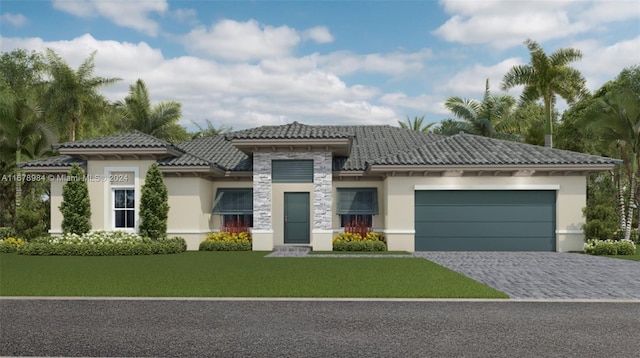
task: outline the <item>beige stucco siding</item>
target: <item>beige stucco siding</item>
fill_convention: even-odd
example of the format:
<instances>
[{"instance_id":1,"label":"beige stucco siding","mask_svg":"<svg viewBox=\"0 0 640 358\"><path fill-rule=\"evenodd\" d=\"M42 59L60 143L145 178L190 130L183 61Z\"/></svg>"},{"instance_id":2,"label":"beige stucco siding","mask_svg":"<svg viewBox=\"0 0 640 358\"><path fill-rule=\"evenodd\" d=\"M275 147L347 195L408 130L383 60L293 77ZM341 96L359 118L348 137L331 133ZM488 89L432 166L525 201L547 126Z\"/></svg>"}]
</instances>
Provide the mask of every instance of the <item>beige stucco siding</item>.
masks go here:
<instances>
[{"instance_id":1,"label":"beige stucco siding","mask_svg":"<svg viewBox=\"0 0 640 358\"><path fill-rule=\"evenodd\" d=\"M211 222L211 206L213 202L213 182L208 180L196 177L170 177L164 179L169 195L169 210L167 228L168 236L182 236L187 242L188 250L197 250L200 242L204 240L207 233L212 231Z\"/></svg>"},{"instance_id":2,"label":"beige stucco siding","mask_svg":"<svg viewBox=\"0 0 640 358\"><path fill-rule=\"evenodd\" d=\"M49 231L52 235L57 235L62 233L62 228L61 226L63 218L62 214L59 208L62 202L62 190L64 183L62 180L56 180L51 181L50 193L50 197L51 227Z\"/></svg>"},{"instance_id":3,"label":"beige stucco siding","mask_svg":"<svg viewBox=\"0 0 640 358\"><path fill-rule=\"evenodd\" d=\"M584 237L581 230L584 220L581 209L586 205L586 176L551 176L549 177L399 177L388 177L384 183L384 188L387 194L385 212L385 228L388 233L389 245L389 250L414 250L413 236L414 232L414 191L422 186L433 190L444 189L482 189L501 190L534 189L556 190L556 214L557 250L562 252L577 250L581 250Z\"/></svg>"}]
</instances>

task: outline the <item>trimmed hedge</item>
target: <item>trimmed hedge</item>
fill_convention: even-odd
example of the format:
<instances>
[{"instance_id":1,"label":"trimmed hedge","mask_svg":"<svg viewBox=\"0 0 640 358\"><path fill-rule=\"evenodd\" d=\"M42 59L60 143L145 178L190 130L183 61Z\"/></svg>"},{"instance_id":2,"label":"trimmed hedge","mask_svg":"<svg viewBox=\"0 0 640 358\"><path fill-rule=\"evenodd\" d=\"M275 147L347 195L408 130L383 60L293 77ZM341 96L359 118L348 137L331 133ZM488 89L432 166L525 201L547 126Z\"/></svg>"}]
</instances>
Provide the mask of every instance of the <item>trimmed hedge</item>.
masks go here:
<instances>
[{"instance_id":1,"label":"trimmed hedge","mask_svg":"<svg viewBox=\"0 0 640 358\"><path fill-rule=\"evenodd\" d=\"M133 244L129 243L121 243L101 244L97 245L89 243L73 244L30 243L28 243L18 248L18 254L27 255L50 256L118 256L141 255L168 254L180 253L186 251L186 243L183 238L177 237L160 241L142 242Z\"/></svg>"},{"instance_id":2,"label":"trimmed hedge","mask_svg":"<svg viewBox=\"0 0 640 358\"><path fill-rule=\"evenodd\" d=\"M252 243L249 241L235 241L237 242L229 241L216 241L206 240L201 242L199 248L200 251L250 251L252 248Z\"/></svg>"},{"instance_id":3,"label":"trimmed hedge","mask_svg":"<svg viewBox=\"0 0 640 358\"><path fill-rule=\"evenodd\" d=\"M384 242L380 241L339 241L333 243L333 251L369 251L371 252L376 251L386 251L387 248Z\"/></svg>"},{"instance_id":4,"label":"trimmed hedge","mask_svg":"<svg viewBox=\"0 0 640 358\"><path fill-rule=\"evenodd\" d=\"M17 253L25 255L47 255L84 256L111 256L134 255L171 254L186 251L186 242L182 237L166 238L155 240L145 237L141 237L136 234L117 231L113 232L101 231L93 231L83 235L67 234L60 237L45 237L36 239L19 247Z\"/></svg>"},{"instance_id":5,"label":"trimmed hedge","mask_svg":"<svg viewBox=\"0 0 640 358\"><path fill-rule=\"evenodd\" d=\"M17 251L18 247L22 246L25 242L23 239L19 238L9 237L7 237L3 239L0 239L0 253L12 253Z\"/></svg>"},{"instance_id":6,"label":"trimmed hedge","mask_svg":"<svg viewBox=\"0 0 640 358\"><path fill-rule=\"evenodd\" d=\"M201 242L199 246L199 251L248 251L252 250L252 240L250 232L232 232L222 231L220 232L215 232L207 234L205 241Z\"/></svg>"},{"instance_id":7,"label":"trimmed hedge","mask_svg":"<svg viewBox=\"0 0 640 358\"><path fill-rule=\"evenodd\" d=\"M386 251L387 249L384 236L380 233L370 231L363 237L360 233L348 232L340 233L334 237L332 242L334 251Z\"/></svg>"}]
</instances>

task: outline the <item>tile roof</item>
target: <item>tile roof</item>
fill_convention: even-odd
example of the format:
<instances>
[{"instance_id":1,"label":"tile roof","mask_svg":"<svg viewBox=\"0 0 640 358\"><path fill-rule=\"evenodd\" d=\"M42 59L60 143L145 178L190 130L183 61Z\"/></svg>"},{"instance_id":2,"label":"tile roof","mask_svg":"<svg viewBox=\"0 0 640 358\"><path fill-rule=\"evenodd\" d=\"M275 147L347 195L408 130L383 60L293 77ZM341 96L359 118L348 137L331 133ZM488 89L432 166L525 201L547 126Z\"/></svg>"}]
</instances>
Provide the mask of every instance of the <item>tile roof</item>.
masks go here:
<instances>
[{"instance_id":1,"label":"tile roof","mask_svg":"<svg viewBox=\"0 0 640 358\"><path fill-rule=\"evenodd\" d=\"M224 134L227 139L312 139L324 139L351 138L350 134L338 131L330 128L319 126L312 126L299 123L294 121L293 123L276 126L263 126Z\"/></svg>"},{"instance_id":2,"label":"tile roof","mask_svg":"<svg viewBox=\"0 0 640 358\"><path fill-rule=\"evenodd\" d=\"M78 163L79 165L83 165L87 162L81 159L72 157L67 155L58 155L60 156L55 156L31 161L17 164L20 167L71 167L74 163Z\"/></svg>"},{"instance_id":3,"label":"tile roof","mask_svg":"<svg viewBox=\"0 0 640 358\"><path fill-rule=\"evenodd\" d=\"M54 149L83 148L167 148L172 147L172 144L147 134L134 130L135 131L109 136L78 141L57 144L53 146Z\"/></svg>"},{"instance_id":4,"label":"tile roof","mask_svg":"<svg viewBox=\"0 0 640 358\"><path fill-rule=\"evenodd\" d=\"M392 155L375 159L369 164L386 165L532 165L575 165L620 164L620 160L549 148L527 144L489 138L467 134L460 134L444 138L408 151L399 152Z\"/></svg>"},{"instance_id":5,"label":"tile roof","mask_svg":"<svg viewBox=\"0 0 640 358\"><path fill-rule=\"evenodd\" d=\"M540 165L609 165L622 163L619 160L520 143L494 139L466 134L460 134L448 137L385 125L366 125L344 126L337 125L311 126L295 122L285 126L265 126L182 142L174 145L140 132L132 132L114 136L61 144L58 148L158 148L170 146L185 154L174 157L158 160L159 166L215 166L223 170L236 171L252 171L252 159L232 144L232 139L309 139L352 138L351 152L348 157L333 157L333 171L365 171L369 165L523 165L531 166ZM84 163L79 159L75 159L68 156L58 156L21 164L28 167L71 166L73 162Z\"/></svg>"}]
</instances>

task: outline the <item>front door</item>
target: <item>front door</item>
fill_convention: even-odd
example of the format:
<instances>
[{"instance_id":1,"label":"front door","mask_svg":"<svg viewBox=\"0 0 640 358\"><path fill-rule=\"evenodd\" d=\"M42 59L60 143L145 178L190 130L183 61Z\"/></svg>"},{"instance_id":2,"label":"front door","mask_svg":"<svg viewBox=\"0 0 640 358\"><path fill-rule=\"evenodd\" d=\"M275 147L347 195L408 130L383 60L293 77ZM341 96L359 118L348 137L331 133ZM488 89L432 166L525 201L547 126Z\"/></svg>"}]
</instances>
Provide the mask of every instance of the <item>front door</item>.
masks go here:
<instances>
[{"instance_id":1,"label":"front door","mask_svg":"<svg viewBox=\"0 0 640 358\"><path fill-rule=\"evenodd\" d=\"M284 244L306 244L310 243L310 218L310 197L308 192L284 192Z\"/></svg>"}]
</instances>

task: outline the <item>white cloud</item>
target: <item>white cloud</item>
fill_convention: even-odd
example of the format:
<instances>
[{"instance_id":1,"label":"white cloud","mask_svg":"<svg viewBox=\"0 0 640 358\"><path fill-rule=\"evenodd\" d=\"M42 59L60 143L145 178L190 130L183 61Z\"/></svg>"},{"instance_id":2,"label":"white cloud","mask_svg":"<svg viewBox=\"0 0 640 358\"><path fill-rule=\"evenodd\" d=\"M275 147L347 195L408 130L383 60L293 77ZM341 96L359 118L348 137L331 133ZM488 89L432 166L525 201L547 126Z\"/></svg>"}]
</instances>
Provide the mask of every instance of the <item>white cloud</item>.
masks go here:
<instances>
[{"instance_id":1,"label":"white cloud","mask_svg":"<svg viewBox=\"0 0 640 358\"><path fill-rule=\"evenodd\" d=\"M307 123L395 124L397 120L404 118L404 114L391 106L375 103L381 93L379 88L357 84L349 84L337 75L315 65L299 66L288 71L286 65L279 64L277 59L270 60L272 65L222 62L190 56L166 58L160 50L150 47L146 42L132 43L113 41L100 41L87 34L71 40L46 42L39 38L0 38L1 50L6 51L19 48L41 51L51 47L75 69L93 50L98 50L95 60L97 76L123 78L120 83L100 90L111 100L123 99L131 85L140 77L147 83L154 103L165 100L177 100L183 104L183 125L192 126L192 120L201 123L208 118L216 125L226 125L237 129L269 124L284 123L297 120Z\"/></svg>"},{"instance_id":2,"label":"white cloud","mask_svg":"<svg viewBox=\"0 0 640 358\"><path fill-rule=\"evenodd\" d=\"M178 21L192 25L197 25L199 22L197 18L197 11L194 9L176 9L171 13L173 17L175 17Z\"/></svg>"},{"instance_id":3,"label":"white cloud","mask_svg":"<svg viewBox=\"0 0 640 358\"><path fill-rule=\"evenodd\" d=\"M331 34L328 28L324 26L315 27L305 30L302 34L302 38L306 40L312 40L318 43L329 43L334 41L334 37Z\"/></svg>"},{"instance_id":4,"label":"white cloud","mask_svg":"<svg viewBox=\"0 0 640 358\"><path fill-rule=\"evenodd\" d=\"M81 17L88 17L100 15L120 26L134 29L151 36L157 36L159 30L159 26L157 22L149 18L151 13L155 13L164 14L168 9L168 4L166 0L115 1L87 0L72 1L58 0L53 0L53 8Z\"/></svg>"},{"instance_id":5,"label":"white cloud","mask_svg":"<svg viewBox=\"0 0 640 358\"><path fill-rule=\"evenodd\" d=\"M610 45L604 45L595 40L585 41L576 44L575 47L581 49L583 53L583 60L575 63L574 67L581 71L587 80L587 87L592 91L597 89L606 82L613 79L619 74L622 69L635 65L640 65L640 35L632 39L620 41Z\"/></svg>"},{"instance_id":6,"label":"white cloud","mask_svg":"<svg viewBox=\"0 0 640 358\"><path fill-rule=\"evenodd\" d=\"M15 27L20 27L26 24L27 23L27 19L24 15L20 14L4 13L0 16L0 21L9 23L10 24Z\"/></svg>"},{"instance_id":7,"label":"white cloud","mask_svg":"<svg viewBox=\"0 0 640 358\"><path fill-rule=\"evenodd\" d=\"M398 92L394 93L389 93L381 96L379 102L394 108L410 109L417 113L420 116L426 113L432 113L445 115L449 113L443 106L443 100L441 96L437 96L424 94L416 96L409 96L404 93ZM432 121L427 117L427 122Z\"/></svg>"},{"instance_id":8,"label":"white cloud","mask_svg":"<svg viewBox=\"0 0 640 358\"><path fill-rule=\"evenodd\" d=\"M296 30L286 26L275 27L263 25L252 19L246 22L241 22L225 19L216 23L209 29L200 26L181 38L182 42L190 51L207 55L216 58L235 61L247 61L273 57L279 57L288 55L301 39Z\"/></svg>"},{"instance_id":9,"label":"white cloud","mask_svg":"<svg viewBox=\"0 0 640 358\"><path fill-rule=\"evenodd\" d=\"M382 73L386 74L401 75L409 73L417 73L423 69L425 61L433 56L431 50L423 49L417 52L409 53L396 52L383 54L367 54L361 55L346 51L334 52L319 59L321 66L331 72L340 75L350 74L356 72Z\"/></svg>"},{"instance_id":10,"label":"white cloud","mask_svg":"<svg viewBox=\"0 0 640 358\"><path fill-rule=\"evenodd\" d=\"M448 41L466 44L488 44L501 49L519 45L528 37L540 42L552 39L566 38L576 34L585 33L610 22L640 18L640 8L636 0L592 1L574 1L568 0L534 1L493 0L481 1L441 0L440 2L444 9L452 17L432 33Z\"/></svg>"},{"instance_id":11,"label":"white cloud","mask_svg":"<svg viewBox=\"0 0 640 358\"><path fill-rule=\"evenodd\" d=\"M438 90L446 95L446 97L453 96L472 96L484 93L486 79L489 79L491 92L496 93L500 92L499 88L504 75L513 66L526 63L519 58L509 58L491 66L477 64L463 69L458 72L452 77ZM518 91L513 90L511 94Z\"/></svg>"}]
</instances>

